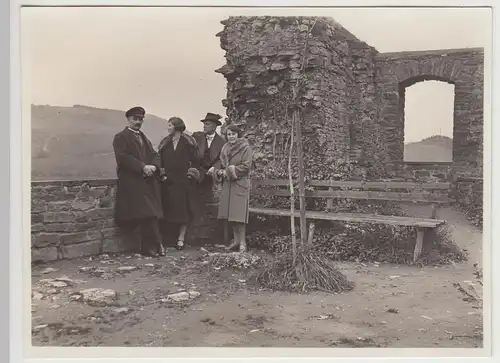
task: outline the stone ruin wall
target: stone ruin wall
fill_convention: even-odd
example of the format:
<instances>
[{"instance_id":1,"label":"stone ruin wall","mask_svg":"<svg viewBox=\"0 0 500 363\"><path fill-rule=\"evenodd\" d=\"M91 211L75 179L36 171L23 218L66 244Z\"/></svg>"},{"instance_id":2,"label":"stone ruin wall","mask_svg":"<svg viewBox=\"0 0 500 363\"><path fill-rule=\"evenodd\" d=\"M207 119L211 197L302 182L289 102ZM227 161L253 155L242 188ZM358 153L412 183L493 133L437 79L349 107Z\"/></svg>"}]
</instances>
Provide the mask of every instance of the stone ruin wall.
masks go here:
<instances>
[{"instance_id":1,"label":"stone ruin wall","mask_svg":"<svg viewBox=\"0 0 500 363\"><path fill-rule=\"evenodd\" d=\"M384 143L378 141L378 134L374 122L377 118L377 105L375 83L375 49L357 39L338 24L327 18L320 18L313 29L308 45L308 53L305 69L306 75L300 98L302 110L304 150L306 167L313 178L325 178L337 172L336 168L347 160L362 157L369 160L373 157L384 163L388 156L382 147ZM221 46L226 52L226 64L218 70L227 80L227 97L222 103L227 109L228 122L245 125L247 136L255 150L256 169L276 178L276 167L286 163L289 143L291 110L286 107L291 104L292 88L300 74L304 46L310 18L258 17L233 17L221 22L226 26L219 35ZM367 150L378 150L363 154ZM319 163L322 168L315 168Z\"/></svg>"},{"instance_id":2,"label":"stone ruin wall","mask_svg":"<svg viewBox=\"0 0 500 363\"><path fill-rule=\"evenodd\" d=\"M483 106L484 52L482 48L458 49L388 53L382 53L355 37L331 18L319 18L309 38L304 88L301 98L306 177L321 179L332 179L343 175L351 179L370 179L432 181L452 181L459 206L467 209L472 203L480 215L482 211L483 195L480 181L483 176ZM219 34L221 46L226 52L226 64L218 70L227 80L227 97L222 103L227 109L228 123L245 124L248 137L254 148L256 164L254 174L275 178L288 177L283 167L286 157L278 152L286 148L290 133L290 114L283 105L289 102L292 85L299 75L308 25L313 23L314 18L283 17L231 17L221 22L225 27ZM405 88L425 80L444 81L455 85L453 143L453 163L403 162ZM348 176L339 166L344 162L355 166Z\"/></svg>"},{"instance_id":3,"label":"stone ruin wall","mask_svg":"<svg viewBox=\"0 0 500 363\"><path fill-rule=\"evenodd\" d=\"M306 159L306 173L312 170L309 176L313 178L330 178L336 174L338 163L355 162L360 172L349 177L374 179L451 180L457 177L482 177L483 119L483 49L444 50L416 52L382 53L357 38L331 18L319 18L309 38L305 78L301 98L304 146ZM231 17L221 22L225 27L219 34L221 46L226 52L226 64L216 71L227 79L227 97L222 103L227 109L228 123L245 124L248 138L254 147L257 172L262 170L270 177L277 177L275 167L288 145L291 113L285 107L290 101L293 84L299 75L308 24L313 24L314 18L284 17ZM423 80L438 80L455 84L453 151L453 163L407 163L403 162L404 134L404 106L405 88ZM315 164L323 165L318 174Z\"/></svg>"}]
</instances>

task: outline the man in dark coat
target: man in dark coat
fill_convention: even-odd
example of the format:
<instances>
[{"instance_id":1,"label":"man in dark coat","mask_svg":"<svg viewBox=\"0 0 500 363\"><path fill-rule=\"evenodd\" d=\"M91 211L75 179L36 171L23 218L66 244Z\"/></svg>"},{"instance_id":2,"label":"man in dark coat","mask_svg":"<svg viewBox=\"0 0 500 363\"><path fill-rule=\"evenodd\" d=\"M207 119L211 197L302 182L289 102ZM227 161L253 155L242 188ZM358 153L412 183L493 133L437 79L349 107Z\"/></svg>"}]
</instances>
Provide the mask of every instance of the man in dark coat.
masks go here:
<instances>
[{"instance_id":1,"label":"man in dark coat","mask_svg":"<svg viewBox=\"0 0 500 363\"><path fill-rule=\"evenodd\" d=\"M160 163L159 155L154 149L150 141L140 129L144 121L145 111L143 107L133 107L125 113L128 124L126 128L114 136L113 145L117 166L117 173L118 177L115 210L115 218L118 224L123 227L129 234L140 228L141 240L141 253L151 256L166 255L162 244L158 220L163 217L161 202L159 177Z\"/></svg>"},{"instance_id":2,"label":"man in dark coat","mask_svg":"<svg viewBox=\"0 0 500 363\"><path fill-rule=\"evenodd\" d=\"M198 145L201 162L200 171L201 183L207 186L213 184L213 174L215 169L220 169L220 153L226 141L216 132L217 127L222 125L220 120L222 116L212 113L207 113L205 118L200 121L204 123L203 132L195 132L191 135L196 139Z\"/></svg>"}]
</instances>

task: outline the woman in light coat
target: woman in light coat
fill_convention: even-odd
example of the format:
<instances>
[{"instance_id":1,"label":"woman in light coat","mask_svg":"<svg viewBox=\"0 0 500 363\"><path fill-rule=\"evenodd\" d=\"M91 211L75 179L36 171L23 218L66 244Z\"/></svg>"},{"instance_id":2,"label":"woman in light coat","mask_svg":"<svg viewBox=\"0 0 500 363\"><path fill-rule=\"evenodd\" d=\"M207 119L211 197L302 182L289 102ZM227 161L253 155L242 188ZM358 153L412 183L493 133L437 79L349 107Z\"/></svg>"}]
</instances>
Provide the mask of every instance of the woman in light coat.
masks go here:
<instances>
[{"instance_id":1,"label":"woman in light coat","mask_svg":"<svg viewBox=\"0 0 500 363\"><path fill-rule=\"evenodd\" d=\"M242 137L243 132L237 125L230 125L225 129L227 141L220 153L221 169L215 171L216 178L222 183L218 213L218 219L226 220L232 226L234 237L234 242L227 249L233 249L239 246L239 251L244 253L247 249L246 244L246 224L248 223L250 187L250 172L252 161L252 150L248 141Z\"/></svg>"}]
</instances>

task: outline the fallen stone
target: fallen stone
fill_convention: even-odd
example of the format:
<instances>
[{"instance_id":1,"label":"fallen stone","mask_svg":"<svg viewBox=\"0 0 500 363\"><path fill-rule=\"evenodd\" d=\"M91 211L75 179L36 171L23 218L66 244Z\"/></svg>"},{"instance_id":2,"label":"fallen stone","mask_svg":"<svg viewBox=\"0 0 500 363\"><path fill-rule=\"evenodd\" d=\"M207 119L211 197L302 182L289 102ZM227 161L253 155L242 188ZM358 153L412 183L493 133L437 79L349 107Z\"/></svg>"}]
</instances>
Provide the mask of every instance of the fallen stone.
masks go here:
<instances>
[{"instance_id":1,"label":"fallen stone","mask_svg":"<svg viewBox=\"0 0 500 363\"><path fill-rule=\"evenodd\" d=\"M57 288L61 288L66 287L70 286L68 285L70 284L64 281L58 281L54 279L43 279L38 282L43 285L52 287Z\"/></svg>"},{"instance_id":2,"label":"fallen stone","mask_svg":"<svg viewBox=\"0 0 500 363\"><path fill-rule=\"evenodd\" d=\"M155 267L155 265L151 263L147 263L143 266L150 267Z\"/></svg>"},{"instance_id":3,"label":"fallen stone","mask_svg":"<svg viewBox=\"0 0 500 363\"><path fill-rule=\"evenodd\" d=\"M69 300L72 301L80 301L82 299L82 295L78 294L74 294L74 295L69 296Z\"/></svg>"},{"instance_id":4,"label":"fallen stone","mask_svg":"<svg viewBox=\"0 0 500 363\"><path fill-rule=\"evenodd\" d=\"M49 267L41 271L42 274L48 274L50 273L59 271L60 270L55 268Z\"/></svg>"},{"instance_id":5,"label":"fallen stone","mask_svg":"<svg viewBox=\"0 0 500 363\"><path fill-rule=\"evenodd\" d=\"M93 306L106 306L116 299L117 295L115 291L110 289L96 288L90 288L81 291L73 295L79 295L82 297L76 300L81 300Z\"/></svg>"},{"instance_id":6,"label":"fallen stone","mask_svg":"<svg viewBox=\"0 0 500 363\"><path fill-rule=\"evenodd\" d=\"M119 262L114 260L105 260L100 262L102 264L119 264Z\"/></svg>"},{"instance_id":7,"label":"fallen stone","mask_svg":"<svg viewBox=\"0 0 500 363\"><path fill-rule=\"evenodd\" d=\"M188 301L190 297L189 293L184 291L177 293L168 295L166 299L165 299L166 301L177 302Z\"/></svg>"},{"instance_id":8,"label":"fallen stone","mask_svg":"<svg viewBox=\"0 0 500 363\"><path fill-rule=\"evenodd\" d=\"M124 307L122 308L116 308L112 310L116 313L126 313L130 310L128 308Z\"/></svg>"},{"instance_id":9,"label":"fallen stone","mask_svg":"<svg viewBox=\"0 0 500 363\"><path fill-rule=\"evenodd\" d=\"M75 280L68 278L70 277L64 276L60 276L62 277L56 278L53 280L63 282L71 286L78 284L83 283L86 281L80 280Z\"/></svg>"},{"instance_id":10,"label":"fallen stone","mask_svg":"<svg viewBox=\"0 0 500 363\"><path fill-rule=\"evenodd\" d=\"M193 290L189 290L191 291L188 291L190 298L193 298L191 299L201 296L201 293L198 292Z\"/></svg>"},{"instance_id":11,"label":"fallen stone","mask_svg":"<svg viewBox=\"0 0 500 363\"><path fill-rule=\"evenodd\" d=\"M203 247L201 247L200 250L200 252L207 253L208 253L210 252Z\"/></svg>"},{"instance_id":12,"label":"fallen stone","mask_svg":"<svg viewBox=\"0 0 500 363\"><path fill-rule=\"evenodd\" d=\"M201 294L198 292L193 290L187 291L189 292L183 291L178 293L167 295L167 299L162 299L162 301L171 302L181 302L190 300L200 296Z\"/></svg>"},{"instance_id":13,"label":"fallen stone","mask_svg":"<svg viewBox=\"0 0 500 363\"><path fill-rule=\"evenodd\" d=\"M329 314L325 314L323 315L315 316L311 317L311 319L318 320L324 320L333 319L334 317L334 316Z\"/></svg>"},{"instance_id":14,"label":"fallen stone","mask_svg":"<svg viewBox=\"0 0 500 363\"><path fill-rule=\"evenodd\" d=\"M48 327L48 324L42 324L35 326L33 329L33 331L36 331L44 329Z\"/></svg>"},{"instance_id":15,"label":"fallen stone","mask_svg":"<svg viewBox=\"0 0 500 363\"><path fill-rule=\"evenodd\" d=\"M428 320L435 320L433 318L423 315L421 317Z\"/></svg>"},{"instance_id":16,"label":"fallen stone","mask_svg":"<svg viewBox=\"0 0 500 363\"><path fill-rule=\"evenodd\" d=\"M43 299L43 295L40 293L36 291L33 291L32 294L32 299L36 300L40 300Z\"/></svg>"},{"instance_id":17,"label":"fallen stone","mask_svg":"<svg viewBox=\"0 0 500 363\"><path fill-rule=\"evenodd\" d=\"M136 266L122 266L117 268L118 272L130 272L138 269L138 267Z\"/></svg>"},{"instance_id":18,"label":"fallen stone","mask_svg":"<svg viewBox=\"0 0 500 363\"><path fill-rule=\"evenodd\" d=\"M84 267L79 267L78 271L79 270L81 272L90 272L96 269L94 268L96 267L86 266L82 266Z\"/></svg>"},{"instance_id":19,"label":"fallen stone","mask_svg":"<svg viewBox=\"0 0 500 363\"><path fill-rule=\"evenodd\" d=\"M400 277L401 276L395 275L391 276L389 276L389 279L396 279Z\"/></svg>"},{"instance_id":20,"label":"fallen stone","mask_svg":"<svg viewBox=\"0 0 500 363\"><path fill-rule=\"evenodd\" d=\"M395 314L399 313L399 309L394 308L390 308L386 310L386 312L391 313L397 313Z\"/></svg>"}]
</instances>

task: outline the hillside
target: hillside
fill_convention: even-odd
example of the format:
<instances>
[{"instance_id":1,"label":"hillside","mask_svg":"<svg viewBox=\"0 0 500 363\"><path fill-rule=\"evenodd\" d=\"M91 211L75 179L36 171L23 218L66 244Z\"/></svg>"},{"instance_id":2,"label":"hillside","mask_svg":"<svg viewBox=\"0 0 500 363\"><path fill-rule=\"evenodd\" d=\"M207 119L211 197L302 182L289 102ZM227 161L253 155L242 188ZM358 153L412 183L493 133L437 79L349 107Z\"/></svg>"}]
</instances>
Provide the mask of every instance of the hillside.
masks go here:
<instances>
[{"instance_id":1,"label":"hillside","mask_svg":"<svg viewBox=\"0 0 500 363\"><path fill-rule=\"evenodd\" d=\"M125 127L126 123L124 111L104 109L76 105L72 107L41 106L32 105L32 180L49 179L98 178L114 178L116 166L112 146L112 140L114 135ZM166 120L147 113L143 129L155 146L159 143L166 133Z\"/></svg>"},{"instance_id":2,"label":"hillside","mask_svg":"<svg viewBox=\"0 0 500 363\"><path fill-rule=\"evenodd\" d=\"M409 143L404 145L404 161L437 162L452 162L452 150L453 140L450 138L445 136L435 135L417 142Z\"/></svg>"}]
</instances>

